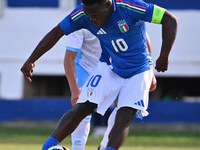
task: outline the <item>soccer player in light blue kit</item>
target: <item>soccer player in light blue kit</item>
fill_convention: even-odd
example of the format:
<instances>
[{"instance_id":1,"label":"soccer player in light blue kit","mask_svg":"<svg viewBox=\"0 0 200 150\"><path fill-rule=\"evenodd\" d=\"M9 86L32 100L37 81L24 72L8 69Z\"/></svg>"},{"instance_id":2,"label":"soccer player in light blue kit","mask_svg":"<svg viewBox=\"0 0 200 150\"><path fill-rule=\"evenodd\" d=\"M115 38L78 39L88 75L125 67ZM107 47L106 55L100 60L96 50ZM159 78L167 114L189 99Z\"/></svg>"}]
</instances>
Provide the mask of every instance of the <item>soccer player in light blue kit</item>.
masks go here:
<instances>
[{"instance_id":1,"label":"soccer player in light blue kit","mask_svg":"<svg viewBox=\"0 0 200 150\"><path fill-rule=\"evenodd\" d=\"M148 104L148 94L153 73L151 56L147 48L145 22L150 22L160 24L162 24L162 43L160 55L156 62L155 70L164 72L168 69L169 55L176 37L177 29L177 19L170 12L151 3L146 3L141 0L82 0L83 4L76 7L74 11L63 20L44 37L35 49L31 55L22 67L21 70L27 79L31 80L32 73L35 61L46 52L55 45L55 44L64 34L68 35L70 33L80 29L85 28L92 32L100 41L102 52L100 60L101 61L94 72L90 76L84 85L77 103L73 108L73 109L64 114L53 133L44 144L42 149L45 150L54 145L58 144L76 128L82 119L95 110L100 114L104 114L107 109L113 102L118 95L118 108L115 123L109 135L109 139L106 150L118 150L124 142L128 134L129 127L136 112L140 110L144 117L148 114L147 110Z\"/></svg>"},{"instance_id":2,"label":"soccer player in light blue kit","mask_svg":"<svg viewBox=\"0 0 200 150\"><path fill-rule=\"evenodd\" d=\"M71 93L71 101L73 107L76 103L80 95L82 86L83 86L87 79L89 75L93 72L97 65L98 65L100 56L102 51L101 49L99 40L89 31L85 29L81 29L72 33L67 36L66 45L67 45L66 50L66 52L64 62L64 66L67 80L68 80L69 85ZM75 130L71 135L72 146L72 150L85 150L85 146L88 136L90 129L90 125L91 115L89 115L83 119Z\"/></svg>"}]
</instances>

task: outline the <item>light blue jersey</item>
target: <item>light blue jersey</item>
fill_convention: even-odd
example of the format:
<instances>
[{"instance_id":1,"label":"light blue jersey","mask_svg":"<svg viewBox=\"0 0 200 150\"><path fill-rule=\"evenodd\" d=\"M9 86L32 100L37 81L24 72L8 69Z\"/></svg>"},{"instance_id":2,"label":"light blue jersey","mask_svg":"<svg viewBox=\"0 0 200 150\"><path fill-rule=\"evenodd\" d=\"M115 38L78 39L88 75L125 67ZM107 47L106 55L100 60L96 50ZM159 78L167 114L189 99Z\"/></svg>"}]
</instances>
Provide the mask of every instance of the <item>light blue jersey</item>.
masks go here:
<instances>
[{"instance_id":1,"label":"light blue jersey","mask_svg":"<svg viewBox=\"0 0 200 150\"><path fill-rule=\"evenodd\" d=\"M129 0L125 1L121 0L113 0L114 9L113 13L105 25L95 27L86 14L84 13L82 4L76 7L73 12L60 22L60 25L63 31L67 35L76 30L83 28L85 28L92 32L100 41L102 52L101 56L100 61L105 62L112 67L113 71L120 76L124 78L129 78L137 74L145 71L151 69L152 65L152 61L150 53L147 46L146 33L145 21L151 22L154 8L154 5L146 3L140 0Z\"/></svg>"},{"instance_id":2,"label":"light blue jersey","mask_svg":"<svg viewBox=\"0 0 200 150\"><path fill-rule=\"evenodd\" d=\"M89 75L94 71L97 66L98 65L100 56L102 51L101 49L99 40L89 31L85 29L81 29L68 35L67 37L66 44L67 45L66 49L77 53L75 61L76 76L77 80L77 82L80 89L86 81Z\"/></svg>"}]
</instances>

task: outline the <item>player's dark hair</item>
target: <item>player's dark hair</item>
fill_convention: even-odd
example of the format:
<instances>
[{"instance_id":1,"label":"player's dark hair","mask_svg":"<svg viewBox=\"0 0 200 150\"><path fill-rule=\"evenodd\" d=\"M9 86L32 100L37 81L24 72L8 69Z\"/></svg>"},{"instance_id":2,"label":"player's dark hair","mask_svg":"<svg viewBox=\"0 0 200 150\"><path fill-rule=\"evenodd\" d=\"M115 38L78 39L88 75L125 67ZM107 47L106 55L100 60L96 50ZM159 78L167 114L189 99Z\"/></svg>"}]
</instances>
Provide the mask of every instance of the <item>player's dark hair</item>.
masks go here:
<instances>
[{"instance_id":1,"label":"player's dark hair","mask_svg":"<svg viewBox=\"0 0 200 150\"><path fill-rule=\"evenodd\" d=\"M82 0L83 4L86 5L92 5L96 3L103 4L108 0Z\"/></svg>"}]
</instances>

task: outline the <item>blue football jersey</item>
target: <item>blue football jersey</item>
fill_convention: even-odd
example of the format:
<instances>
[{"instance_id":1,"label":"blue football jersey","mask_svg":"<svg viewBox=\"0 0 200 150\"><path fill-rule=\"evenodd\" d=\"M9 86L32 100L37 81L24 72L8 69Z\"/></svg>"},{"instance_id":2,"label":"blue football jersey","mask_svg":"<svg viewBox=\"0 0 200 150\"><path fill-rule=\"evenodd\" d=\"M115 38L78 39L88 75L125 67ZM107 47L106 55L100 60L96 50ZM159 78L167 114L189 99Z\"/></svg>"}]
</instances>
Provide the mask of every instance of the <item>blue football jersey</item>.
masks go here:
<instances>
[{"instance_id":1,"label":"blue football jersey","mask_svg":"<svg viewBox=\"0 0 200 150\"><path fill-rule=\"evenodd\" d=\"M88 16L84 13L82 4L78 5L69 15L60 22L60 25L63 31L67 35L76 30L83 28L85 28L92 32L100 41L102 49L102 53L100 61L105 62L112 67L113 71L120 76L124 78L129 78L137 74L145 71L151 69L152 65L152 58L147 46L146 33L146 29L145 22L151 22L154 8L154 5L140 0L113 0L114 9L113 13L106 23L105 25L99 26L97 27L93 25Z\"/></svg>"}]
</instances>

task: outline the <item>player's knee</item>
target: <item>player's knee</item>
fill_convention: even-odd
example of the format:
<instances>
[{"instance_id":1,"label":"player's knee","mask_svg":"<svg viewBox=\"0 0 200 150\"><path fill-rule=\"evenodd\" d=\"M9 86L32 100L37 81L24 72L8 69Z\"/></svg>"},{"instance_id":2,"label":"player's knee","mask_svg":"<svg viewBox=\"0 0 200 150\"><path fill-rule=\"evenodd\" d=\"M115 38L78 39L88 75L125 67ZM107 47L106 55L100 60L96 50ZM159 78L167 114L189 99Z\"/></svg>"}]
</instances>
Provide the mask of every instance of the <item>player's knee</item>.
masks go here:
<instances>
[{"instance_id":1,"label":"player's knee","mask_svg":"<svg viewBox=\"0 0 200 150\"><path fill-rule=\"evenodd\" d=\"M124 107L120 108L117 112L116 118L115 120L115 124L118 124L124 126L128 126L132 121L133 117L137 111L137 110L130 107Z\"/></svg>"},{"instance_id":2,"label":"player's knee","mask_svg":"<svg viewBox=\"0 0 200 150\"><path fill-rule=\"evenodd\" d=\"M92 103L88 101L84 103L79 103L75 105L73 109L76 114L83 115L84 117L92 113L94 110L95 109L97 108L97 104Z\"/></svg>"}]
</instances>

